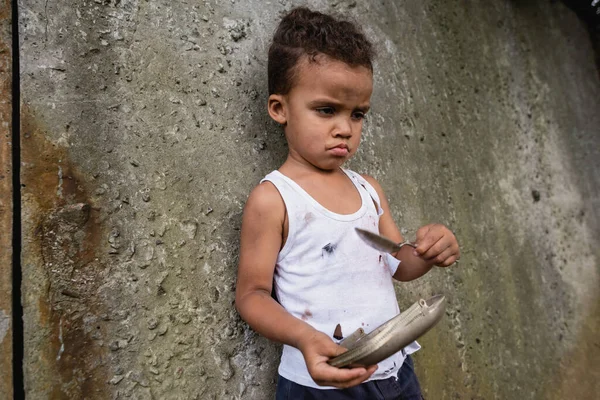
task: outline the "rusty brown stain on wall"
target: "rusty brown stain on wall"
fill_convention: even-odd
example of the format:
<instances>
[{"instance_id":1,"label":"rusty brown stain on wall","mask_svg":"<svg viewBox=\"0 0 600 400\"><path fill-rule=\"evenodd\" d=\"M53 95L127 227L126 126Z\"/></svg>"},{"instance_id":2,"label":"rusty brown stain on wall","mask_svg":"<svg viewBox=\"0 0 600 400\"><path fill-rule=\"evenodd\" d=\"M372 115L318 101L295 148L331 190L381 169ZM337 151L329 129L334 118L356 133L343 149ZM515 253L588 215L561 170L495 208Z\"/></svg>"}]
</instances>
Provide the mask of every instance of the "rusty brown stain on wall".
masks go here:
<instances>
[{"instance_id":1,"label":"rusty brown stain on wall","mask_svg":"<svg viewBox=\"0 0 600 400\"><path fill-rule=\"evenodd\" d=\"M36 279L36 274L43 276L44 282L37 305L32 305L26 312L38 314L39 327L48 334L36 336L35 332L25 332L25 337L37 337L40 342L38 348L26 349L26 368L43 369L48 376L54 375L54 386L47 392L51 398L105 398L107 391L107 380L106 362L109 350L103 340L107 313L95 296L109 269L98 255L102 233L101 225L98 221L99 209L89 200L85 186L85 178L71 163L67 149L50 141L47 131L26 106L21 107L23 210L29 220L29 231L23 231L23 240L27 247L27 256L24 249L24 265L36 265L36 270L24 275L24 286L27 279ZM28 351L40 353L27 360Z\"/></svg>"},{"instance_id":2,"label":"rusty brown stain on wall","mask_svg":"<svg viewBox=\"0 0 600 400\"><path fill-rule=\"evenodd\" d=\"M543 398L548 399L584 399L600 390L600 356L600 337L598 333L600 329L600 299L596 298L588 304L593 305L581 324L581 329L576 339L572 345L572 350L560 357L560 373L551 379Z\"/></svg>"},{"instance_id":3,"label":"rusty brown stain on wall","mask_svg":"<svg viewBox=\"0 0 600 400\"><path fill-rule=\"evenodd\" d=\"M11 399L13 395L12 380L13 382L12 363L13 344L12 339L12 221L13 217L12 202L12 127L12 95L11 90L12 82L11 15L11 3L7 0L3 0L0 6L0 233L0 355L0 398Z\"/></svg>"}]
</instances>

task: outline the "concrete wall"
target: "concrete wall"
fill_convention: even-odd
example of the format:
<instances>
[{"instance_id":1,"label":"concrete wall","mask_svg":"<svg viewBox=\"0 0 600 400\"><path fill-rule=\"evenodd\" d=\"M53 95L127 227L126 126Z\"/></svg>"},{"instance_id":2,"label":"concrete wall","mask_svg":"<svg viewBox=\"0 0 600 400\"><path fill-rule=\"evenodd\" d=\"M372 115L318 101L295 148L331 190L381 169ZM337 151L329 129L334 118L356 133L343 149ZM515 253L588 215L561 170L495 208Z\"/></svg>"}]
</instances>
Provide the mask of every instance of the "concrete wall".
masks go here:
<instances>
[{"instance_id":1,"label":"concrete wall","mask_svg":"<svg viewBox=\"0 0 600 400\"><path fill-rule=\"evenodd\" d=\"M240 220L246 196L263 175L278 167L287 153L283 134L266 116L266 47L280 14L301 2L128 0L22 0L18 2L20 23L23 232L24 377L28 398L272 399L279 348L253 333L238 317L233 306ZM409 238L422 223L440 221L454 228L464 249L460 268L434 271L416 282L396 286L402 308L420 297L442 292L450 299L446 318L422 340L424 349L416 355L417 368L427 399L590 399L600 390L599 301L600 84L589 37L582 23L563 4L543 1L450 2L308 1L317 10L342 12L359 20L379 47L372 112L365 127L363 146L350 167L376 176L387 192L395 218Z\"/></svg>"}]
</instances>

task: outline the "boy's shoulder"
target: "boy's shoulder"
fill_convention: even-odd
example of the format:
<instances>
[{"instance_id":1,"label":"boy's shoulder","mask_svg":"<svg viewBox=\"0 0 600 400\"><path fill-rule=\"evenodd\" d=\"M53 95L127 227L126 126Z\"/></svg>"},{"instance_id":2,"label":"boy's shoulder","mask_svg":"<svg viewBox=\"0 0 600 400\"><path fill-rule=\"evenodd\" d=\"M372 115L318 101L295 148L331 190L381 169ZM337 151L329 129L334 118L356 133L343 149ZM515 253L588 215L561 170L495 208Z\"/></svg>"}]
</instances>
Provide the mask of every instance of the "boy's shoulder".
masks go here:
<instances>
[{"instance_id":1,"label":"boy's shoulder","mask_svg":"<svg viewBox=\"0 0 600 400\"><path fill-rule=\"evenodd\" d=\"M380 187L380 185L378 181L373 177L367 174L363 173L361 173L360 176L373 186Z\"/></svg>"},{"instance_id":2,"label":"boy's shoulder","mask_svg":"<svg viewBox=\"0 0 600 400\"><path fill-rule=\"evenodd\" d=\"M380 196L383 194L383 190L381 186L377 180L373 177L367 174L363 173L358 173L354 172L357 174L370 184L376 191Z\"/></svg>"},{"instance_id":3,"label":"boy's shoulder","mask_svg":"<svg viewBox=\"0 0 600 400\"><path fill-rule=\"evenodd\" d=\"M261 218L269 218L269 216L277 217L285 214L285 205L278 190L272 182L268 181L263 181L253 188L249 195L244 208L244 214L254 214Z\"/></svg>"}]
</instances>

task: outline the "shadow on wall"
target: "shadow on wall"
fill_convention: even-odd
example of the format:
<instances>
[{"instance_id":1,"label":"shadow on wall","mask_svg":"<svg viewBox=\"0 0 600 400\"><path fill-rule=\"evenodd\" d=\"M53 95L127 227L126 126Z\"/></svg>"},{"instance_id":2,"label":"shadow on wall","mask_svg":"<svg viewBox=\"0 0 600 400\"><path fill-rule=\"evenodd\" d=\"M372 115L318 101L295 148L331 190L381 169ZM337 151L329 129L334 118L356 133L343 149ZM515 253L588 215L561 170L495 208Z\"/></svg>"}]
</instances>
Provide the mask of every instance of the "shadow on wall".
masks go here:
<instances>
[{"instance_id":1,"label":"shadow on wall","mask_svg":"<svg viewBox=\"0 0 600 400\"><path fill-rule=\"evenodd\" d=\"M580 19L582 19L587 25L594 48L595 52L595 58L599 76L600 74L600 0L562 0L564 4L576 13Z\"/></svg>"},{"instance_id":2,"label":"shadow on wall","mask_svg":"<svg viewBox=\"0 0 600 400\"><path fill-rule=\"evenodd\" d=\"M562 2L576 14L587 26L594 49L596 65L598 69L598 73L600 76L600 0L562 0ZM530 6L537 8L539 3L535 2L523 1L517 0L513 0L515 7L526 7ZM558 0L554 0L550 2L555 2Z\"/></svg>"}]
</instances>

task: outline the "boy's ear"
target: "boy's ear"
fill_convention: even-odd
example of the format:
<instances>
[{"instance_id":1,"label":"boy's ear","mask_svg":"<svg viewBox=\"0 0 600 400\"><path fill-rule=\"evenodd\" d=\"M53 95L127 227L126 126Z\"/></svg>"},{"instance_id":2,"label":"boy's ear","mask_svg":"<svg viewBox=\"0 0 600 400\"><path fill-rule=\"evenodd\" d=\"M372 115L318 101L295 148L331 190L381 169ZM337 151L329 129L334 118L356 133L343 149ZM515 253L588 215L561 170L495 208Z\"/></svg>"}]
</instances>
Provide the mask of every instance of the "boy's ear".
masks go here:
<instances>
[{"instance_id":1,"label":"boy's ear","mask_svg":"<svg viewBox=\"0 0 600 400\"><path fill-rule=\"evenodd\" d=\"M284 125L287 123L286 110L286 106L284 96L277 94L271 94L268 99L268 112L272 119L281 124Z\"/></svg>"}]
</instances>

